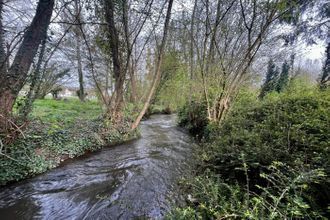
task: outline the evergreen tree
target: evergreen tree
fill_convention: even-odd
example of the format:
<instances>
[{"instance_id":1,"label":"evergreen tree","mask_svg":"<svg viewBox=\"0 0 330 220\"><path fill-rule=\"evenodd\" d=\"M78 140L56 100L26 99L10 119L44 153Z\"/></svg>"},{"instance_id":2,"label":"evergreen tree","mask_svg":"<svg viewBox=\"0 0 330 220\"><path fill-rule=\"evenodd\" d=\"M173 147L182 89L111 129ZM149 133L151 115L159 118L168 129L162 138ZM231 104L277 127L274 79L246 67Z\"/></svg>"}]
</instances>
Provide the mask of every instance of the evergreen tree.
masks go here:
<instances>
[{"instance_id":1,"label":"evergreen tree","mask_svg":"<svg viewBox=\"0 0 330 220\"><path fill-rule=\"evenodd\" d=\"M276 89L277 81L279 73L277 66L275 64L271 58L268 63L268 65L266 77L264 84L263 83L259 97L260 99L264 98L266 94Z\"/></svg>"},{"instance_id":2,"label":"evergreen tree","mask_svg":"<svg viewBox=\"0 0 330 220\"><path fill-rule=\"evenodd\" d=\"M276 91L279 92L284 91L282 90L286 87L289 80L289 75L290 67L289 63L285 60L282 66L281 74L280 74L276 87Z\"/></svg>"},{"instance_id":3,"label":"evergreen tree","mask_svg":"<svg viewBox=\"0 0 330 220\"><path fill-rule=\"evenodd\" d=\"M320 81L320 87L321 89L325 89L329 84L330 78L330 42L329 42L326 49L326 60L324 65L323 68Z\"/></svg>"}]
</instances>

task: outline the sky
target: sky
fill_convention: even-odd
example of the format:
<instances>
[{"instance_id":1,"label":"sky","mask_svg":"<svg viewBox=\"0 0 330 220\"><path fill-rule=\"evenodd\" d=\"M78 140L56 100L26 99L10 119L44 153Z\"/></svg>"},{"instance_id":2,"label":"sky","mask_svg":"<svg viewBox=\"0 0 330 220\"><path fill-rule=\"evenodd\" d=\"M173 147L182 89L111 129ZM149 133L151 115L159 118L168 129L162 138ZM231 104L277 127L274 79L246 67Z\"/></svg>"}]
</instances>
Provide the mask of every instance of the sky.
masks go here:
<instances>
[{"instance_id":1,"label":"sky","mask_svg":"<svg viewBox=\"0 0 330 220\"><path fill-rule=\"evenodd\" d=\"M36 4L37 0L12 0L8 3L13 6L11 9L7 7L7 11L12 11L4 16L5 23L9 23L12 28L11 30L14 34L9 34L11 37L15 35L14 33L22 30L29 23L31 18L33 17ZM315 72L320 71L324 62L325 54L325 41L320 40L314 45L308 46L303 42L299 42L297 47L295 49L297 56L298 64L307 66L311 68L316 68ZM193 0L174 0L173 8L174 12L179 14L183 11L192 11L193 3L192 5ZM281 26L275 31L279 33L290 30L285 27ZM315 17L315 11L311 10L310 14ZM311 19L307 14L304 19ZM320 0L318 1L324 1ZM67 60L67 58L64 59Z\"/></svg>"}]
</instances>

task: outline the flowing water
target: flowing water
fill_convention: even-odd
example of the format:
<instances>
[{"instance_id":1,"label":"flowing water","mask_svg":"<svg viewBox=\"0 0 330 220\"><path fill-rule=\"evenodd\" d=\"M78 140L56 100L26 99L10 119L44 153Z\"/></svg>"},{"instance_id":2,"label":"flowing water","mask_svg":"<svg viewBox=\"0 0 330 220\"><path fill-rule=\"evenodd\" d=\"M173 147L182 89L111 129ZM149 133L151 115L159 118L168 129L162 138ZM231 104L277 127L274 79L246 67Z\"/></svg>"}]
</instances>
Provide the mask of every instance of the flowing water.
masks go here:
<instances>
[{"instance_id":1,"label":"flowing water","mask_svg":"<svg viewBox=\"0 0 330 220\"><path fill-rule=\"evenodd\" d=\"M106 148L96 153L71 160L64 165L36 177L0 189L0 220L33 219L143 219L161 219L171 207L181 201L178 190L177 181L183 174L188 173L191 166L193 142L189 136L175 126L175 115L156 115L141 124L141 138L131 142L113 147Z\"/></svg>"}]
</instances>

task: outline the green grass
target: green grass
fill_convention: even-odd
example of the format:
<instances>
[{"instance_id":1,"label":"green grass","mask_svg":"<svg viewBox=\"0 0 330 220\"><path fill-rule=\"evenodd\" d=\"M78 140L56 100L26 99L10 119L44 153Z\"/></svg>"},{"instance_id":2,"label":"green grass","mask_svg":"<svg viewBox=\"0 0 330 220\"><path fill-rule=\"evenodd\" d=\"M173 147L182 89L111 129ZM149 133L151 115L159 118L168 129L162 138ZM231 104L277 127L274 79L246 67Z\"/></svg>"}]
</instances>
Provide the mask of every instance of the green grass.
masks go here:
<instances>
[{"instance_id":1,"label":"green grass","mask_svg":"<svg viewBox=\"0 0 330 220\"><path fill-rule=\"evenodd\" d=\"M79 119L80 120L91 120L95 119L101 115L102 111L101 106L95 101L91 101L81 102L77 99L72 98L65 101L61 100L54 100L50 99L36 100L34 104L33 112L31 117L39 119L44 122L65 124L72 123Z\"/></svg>"}]
</instances>

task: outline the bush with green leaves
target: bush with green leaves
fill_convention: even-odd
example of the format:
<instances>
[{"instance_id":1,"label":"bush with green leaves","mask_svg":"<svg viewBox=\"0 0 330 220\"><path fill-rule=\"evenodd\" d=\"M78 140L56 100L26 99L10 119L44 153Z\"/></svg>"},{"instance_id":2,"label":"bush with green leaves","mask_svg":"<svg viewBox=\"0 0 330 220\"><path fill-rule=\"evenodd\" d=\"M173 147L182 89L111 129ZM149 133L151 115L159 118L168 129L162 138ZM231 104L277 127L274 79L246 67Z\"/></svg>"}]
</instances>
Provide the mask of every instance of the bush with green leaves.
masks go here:
<instances>
[{"instance_id":1,"label":"bush with green leaves","mask_svg":"<svg viewBox=\"0 0 330 220\"><path fill-rule=\"evenodd\" d=\"M208 121L206 109L206 103L197 101L190 101L192 102L187 102L178 112L178 122L179 126L181 126L187 128L190 133L195 136L199 138L201 138L205 135L204 133L206 128L208 124Z\"/></svg>"},{"instance_id":2,"label":"bush with green leaves","mask_svg":"<svg viewBox=\"0 0 330 220\"><path fill-rule=\"evenodd\" d=\"M243 152L246 156L250 167L259 166L268 166L274 160L283 161L291 165L302 164L314 167L325 166L329 166L328 156L329 156L330 133L328 132L330 127L329 123L330 119L329 109L330 105L330 94L319 93L311 96L294 97L284 96L276 100L267 100L249 108L240 108L234 109L219 129L213 129L210 135L210 139L211 143L209 147L213 156L209 159L211 163L217 165L224 172L232 173L230 167L241 164L236 156Z\"/></svg>"},{"instance_id":3,"label":"bush with green leaves","mask_svg":"<svg viewBox=\"0 0 330 220\"><path fill-rule=\"evenodd\" d=\"M161 71L162 75L161 80L158 87L157 87L153 104L160 106L163 106L163 110L166 110L166 108L172 111L175 111L184 104L189 94L190 85L191 81L187 73L188 67L180 58L180 54L175 50L170 50L164 54L164 58L161 67Z\"/></svg>"},{"instance_id":4,"label":"bush with green leaves","mask_svg":"<svg viewBox=\"0 0 330 220\"><path fill-rule=\"evenodd\" d=\"M267 219L271 220L276 219L327 219L323 214L309 205L313 202L310 197L309 187L313 184L323 180L327 177L322 169L306 170L293 169L280 162L273 162L260 176L267 183L267 187L257 185L261 192L256 193L251 190L249 184L243 185L234 182L230 183L222 179L220 175L217 175L208 170L202 174L194 178L184 182L185 190L190 193L187 197L187 206L183 208L174 208L167 217L169 219L248 219ZM242 170L247 174L247 166L242 160ZM244 177L249 179L248 174Z\"/></svg>"},{"instance_id":5,"label":"bush with green leaves","mask_svg":"<svg viewBox=\"0 0 330 220\"><path fill-rule=\"evenodd\" d=\"M261 101L257 100L257 95L246 96L246 91L240 94L222 125L209 124L199 127L192 121L205 121L205 113L200 118L190 117L191 111L197 117L195 112L203 112L202 110L195 111L194 107L187 105L179 116L181 124L189 128L190 126L197 130L202 129L205 138L198 153L199 162L196 186L196 179L188 182L188 191L195 200L188 208L177 209L179 215L196 216L201 219L229 218L236 219L287 219L308 217L312 219L322 216L326 216L330 195L330 182L328 178L330 171L329 163L330 129L330 91L321 91L310 85L306 86L299 80L291 82L282 94L270 93ZM244 154L244 159L240 156Z\"/></svg>"}]
</instances>

